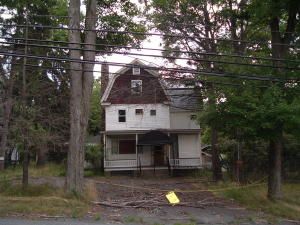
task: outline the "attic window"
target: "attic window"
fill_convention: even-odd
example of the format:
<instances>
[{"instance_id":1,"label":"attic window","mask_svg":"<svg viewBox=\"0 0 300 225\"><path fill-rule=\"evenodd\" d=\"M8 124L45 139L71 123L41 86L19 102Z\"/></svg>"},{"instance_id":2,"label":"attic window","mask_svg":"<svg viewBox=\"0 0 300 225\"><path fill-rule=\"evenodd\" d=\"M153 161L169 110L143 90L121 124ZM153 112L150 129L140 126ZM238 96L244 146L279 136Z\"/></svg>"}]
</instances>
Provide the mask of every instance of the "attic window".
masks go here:
<instances>
[{"instance_id":1,"label":"attic window","mask_svg":"<svg viewBox=\"0 0 300 225\"><path fill-rule=\"evenodd\" d=\"M140 95L142 92L142 80L131 80L131 94L136 95Z\"/></svg>"},{"instance_id":2,"label":"attic window","mask_svg":"<svg viewBox=\"0 0 300 225\"><path fill-rule=\"evenodd\" d=\"M138 67L133 67L132 70L132 74L135 75L140 75L140 68Z\"/></svg>"}]
</instances>

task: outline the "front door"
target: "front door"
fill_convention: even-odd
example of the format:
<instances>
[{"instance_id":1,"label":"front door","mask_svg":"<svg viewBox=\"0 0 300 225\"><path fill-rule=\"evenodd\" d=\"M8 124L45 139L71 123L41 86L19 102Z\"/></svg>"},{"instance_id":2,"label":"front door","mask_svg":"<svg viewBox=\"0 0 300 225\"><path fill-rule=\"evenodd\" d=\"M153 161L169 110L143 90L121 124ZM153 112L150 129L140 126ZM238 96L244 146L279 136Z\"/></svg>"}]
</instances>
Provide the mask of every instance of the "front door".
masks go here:
<instances>
[{"instance_id":1,"label":"front door","mask_svg":"<svg viewBox=\"0 0 300 225\"><path fill-rule=\"evenodd\" d=\"M163 166L165 165L164 154L163 146L154 146L154 165L157 166Z\"/></svg>"}]
</instances>

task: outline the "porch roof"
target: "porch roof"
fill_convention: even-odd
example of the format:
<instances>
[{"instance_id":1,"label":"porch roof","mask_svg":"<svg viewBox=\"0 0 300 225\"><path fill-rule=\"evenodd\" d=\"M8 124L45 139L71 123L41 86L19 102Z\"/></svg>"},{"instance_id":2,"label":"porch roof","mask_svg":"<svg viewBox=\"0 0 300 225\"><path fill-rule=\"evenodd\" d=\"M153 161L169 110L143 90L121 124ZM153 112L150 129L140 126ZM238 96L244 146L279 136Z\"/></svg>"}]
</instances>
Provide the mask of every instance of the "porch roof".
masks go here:
<instances>
[{"instance_id":1,"label":"porch roof","mask_svg":"<svg viewBox=\"0 0 300 225\"><path fill-rule=\"evenodd\" d=\"M110 130L106 131L101 131L100 133L102 134L111 135L115 135L132 134L144 134L150 131L151 130ZM159 130L166 133L185 134L193 133L195 134L200 132L202 130L200 129L161 129Z\"/></svg>"},{"instance_id":2,"label":"porch roof","mask_svg":"<svg viewBox=\"0 0 300 225\"><path fill-rule=\"evenodd\" d=\"M157 145L172 144L172 141L169 136L161 131L157 130L153 130L144 134L139 138L137 146L138 145L143 146L148 145L152 145L150 146Z\"/></svg>"}]
</instances>

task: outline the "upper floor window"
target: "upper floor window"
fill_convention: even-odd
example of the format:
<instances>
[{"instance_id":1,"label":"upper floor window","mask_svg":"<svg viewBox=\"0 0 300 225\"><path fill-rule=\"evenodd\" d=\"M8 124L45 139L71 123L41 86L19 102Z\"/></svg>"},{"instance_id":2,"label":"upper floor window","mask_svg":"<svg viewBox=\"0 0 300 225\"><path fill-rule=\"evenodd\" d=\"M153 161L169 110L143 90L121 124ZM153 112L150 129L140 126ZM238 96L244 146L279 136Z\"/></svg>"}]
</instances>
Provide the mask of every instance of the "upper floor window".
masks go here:
<instances>
[{"instance_id":1,"label":"upper floor window","mask_svg":"<svg viewBox=\"0 0 300 225\"><path fill-rule=\"evenodd\" d=\"M131 93L135 95L138 95L142 93L142 80L131 80Z\"/></svg>"},{"instance_id":2,"label":"upper floor window","mask_svg":"<svg viewBox=\"0 0 300 225\"><path fill-rule=\"evenodd\" d=\"M140 68L138 67L133 67L132 70L132 74L135 75L140 75Z\"/></svg>"},{"instance_id":3,"label":"upper floor window","mask_svg":"<svg viewBox=\"0 0 300 225\"><path fill-rule=\"evenodd\" d=\"M156 110L152 109L150 111L150 115L152 116L156 116Z\"/></svg>"},{"instance_id":4,"label":"upper floor window","mask_svg":"<svg viewBox=\"0 0 300 225\"><path fill-rule=\"evenodd\" d=\"M119 115L118 120L120 122L126 122L126 110L119 110L118 113L119 114L118 117Z\"/></svg>"},{"instance_id":5,"label":"upper floor window","mask_svg":"<svg viewBox=\"0 0 300 225\"><path fill-rule=\"evenodd\" d=\"M135 114L138 115L142 115L143 113L143 109L135 109Z\"/></svg>"}]
</instances>

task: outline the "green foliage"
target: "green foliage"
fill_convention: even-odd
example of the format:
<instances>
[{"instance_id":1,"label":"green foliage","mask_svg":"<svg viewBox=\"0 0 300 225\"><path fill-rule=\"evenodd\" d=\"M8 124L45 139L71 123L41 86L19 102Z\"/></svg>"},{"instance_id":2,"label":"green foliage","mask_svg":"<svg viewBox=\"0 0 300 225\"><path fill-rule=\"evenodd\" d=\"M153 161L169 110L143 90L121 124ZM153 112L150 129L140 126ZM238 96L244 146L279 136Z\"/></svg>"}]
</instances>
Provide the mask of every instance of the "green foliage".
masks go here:
<instances>
[{"instance_id":1,"label":"green foliage","mask_svg":"<svg viewBox=\"0 0 300 225\"><path fill-rule=\"evenodd\" d=\"M100 91L101 86L99 81L97 79L94 83L93 90L91 98L90 112L88 128L88 133L92 135L96 135L99 134L101 127L101 110L100 99L100 95L101 89Z\"/></svg>"},{"instance_id":2,"label":"green foliage","mask_svg":"<svg viewBox=\"0 0 300 225\"><path fill-rule=\"evenodd\" d=\"M103 150L102 150L100 145L86 145L85 148L85 160L93 165L94 168L99 168L99 166L101 163L101 159L103 154Z\"/></svg>"},{"instance_id":3,"label":"green foliage","mask_svg":"<svg viewBox=\"0 0 300 225\"><path fill-rule=\"evenodd\" d=\"M299 196L300 190L300 184L283 184L283 190L284 196L282 200L275 202L267 199L266 195L267 189L265 185L255 186L244 188L234 188L223 191L221 195L228 198L233 199L250 209L261 210L265 212L269 213L273 215L298 220L300 219L299 215L300 195Z\"/></svg>"}]
</instances>

